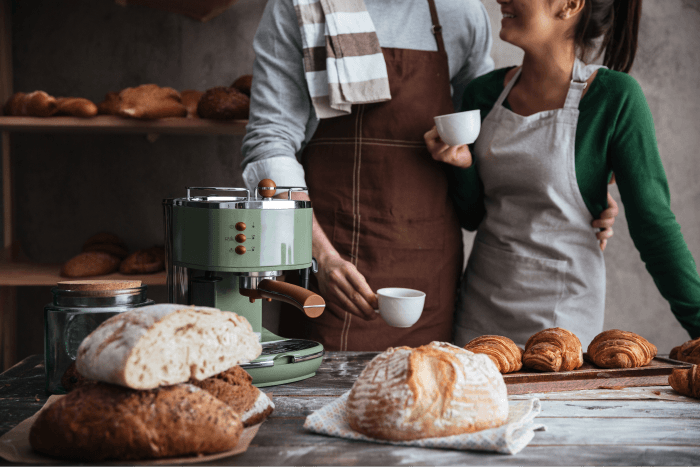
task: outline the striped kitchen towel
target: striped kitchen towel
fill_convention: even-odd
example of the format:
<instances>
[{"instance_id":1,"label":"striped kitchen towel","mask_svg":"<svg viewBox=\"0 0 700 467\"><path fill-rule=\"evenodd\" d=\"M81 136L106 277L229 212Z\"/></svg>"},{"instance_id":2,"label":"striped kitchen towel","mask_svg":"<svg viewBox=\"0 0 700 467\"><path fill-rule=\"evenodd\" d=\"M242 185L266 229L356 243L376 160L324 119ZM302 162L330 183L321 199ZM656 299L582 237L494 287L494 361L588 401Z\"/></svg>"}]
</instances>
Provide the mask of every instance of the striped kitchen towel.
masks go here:
<instances>
[{"instance_id":1,"label":"striped kitchen towel","mask_svg":"<svg viewBox=\"0 0 700 467\"><path fill-rule=\"evenodd\" d=\"M391 99L386 64L378 41L373 23L367 11L363 0L293 0L302 36L305 75L314 108L319 119L330 118L351 113L351 105L386 101Z\"/></svg>"}]
</instances>

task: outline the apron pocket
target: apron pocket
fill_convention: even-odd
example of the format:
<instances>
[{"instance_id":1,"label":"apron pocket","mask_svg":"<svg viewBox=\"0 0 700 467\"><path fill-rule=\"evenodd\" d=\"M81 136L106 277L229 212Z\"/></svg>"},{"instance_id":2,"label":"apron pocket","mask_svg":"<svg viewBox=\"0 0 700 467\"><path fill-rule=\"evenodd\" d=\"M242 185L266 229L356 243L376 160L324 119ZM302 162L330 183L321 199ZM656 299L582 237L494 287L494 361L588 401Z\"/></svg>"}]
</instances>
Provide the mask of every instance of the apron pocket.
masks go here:
<instances>
[{"instance_id":1,"label":"apron pocket","mask_svg":"<svg viewBox=\"0 0 700 467\"><path fill-rule=\"evenodd\" d=\"M462 312L458 322L459 326L489 334L498 334L511 338L517 343L524 344L531 335L540 330L554 326L557 312L565 289L565 275L568 268L567 261L525 256L490 246L476 240L469 261L462 290Z\"/></svg>"}]
</instances>

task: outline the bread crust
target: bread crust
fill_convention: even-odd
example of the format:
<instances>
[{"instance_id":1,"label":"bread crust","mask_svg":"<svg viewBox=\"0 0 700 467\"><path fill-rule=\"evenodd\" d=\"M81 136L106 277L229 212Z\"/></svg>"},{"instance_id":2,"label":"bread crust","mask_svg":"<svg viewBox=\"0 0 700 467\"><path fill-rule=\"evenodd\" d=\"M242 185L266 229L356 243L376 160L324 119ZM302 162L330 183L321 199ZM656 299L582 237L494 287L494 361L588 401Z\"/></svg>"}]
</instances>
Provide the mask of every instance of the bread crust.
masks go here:
<instances>
[{"instance_id":1,"label":"bread crust","mask_svg":"<svg viewBox=\"0 0 700 467\"><path fill-rule=\"evenodd\" d=\"M526 344L523 356L523 366L548 372L569 371L579 368L583 365L583 356L582 347L579 339L571 332L562 328L556 327L543 330L536 333L529 338Z\"/></svg>"},{"instance_id":2,"label":"bread crust","mask_svg":"<svg viewBox=\"0 0 700 467\"><path fill-rule=\"evenodd\" d=\"M657 348L643 337L631 332L612 329L601 333L592 340L587 349L588 357L594 364L602 368L634 368L648 365L657 354Z\"/></svg>"},{"instance_id":3,"label":"bread crust","mask_svg":"<svg viewBox=\"0 0 700 467\"><path fill-rule=\"evenodd\" d=\"M57 108L56 115L63 115L84 118L88 118L97 115L98 109L96 105L91 101L85 98L75 97L62 97L57 99Z\"/></svg>"},{"instance_id":4,"label":"bread crust","mask_svg":"<svg viewBox=\"0 0 700 467\"><path fill-rule=\"evenodd\" d=\"M120 264L119 271L124 274L143 274L154 273L165 269L164 254L159 254L158 247L153 247L147 249L137 250L126 257Z\"/></svg>"},{"instance_id":5,"label":"bread crust","mask_svg":"<svg viewBox=\"0 0 700 467\"><path fill-rule=\"evenodd\" d=\"M519 347L510 339L506 337L493 335L485 335L476 338L467 343L464 347L465 349L475 353L482 353L487 355L494 362L501 373L504 374L518 371L523 367L522 360L523 350Z\"/></svg>"},{"instance_id":6,"label":"bread crust","mask_svg":"<svg viewBox=\"0 0 700 467\"><path fill-rule=\"evenodd\" d=\"M147 391L138 391L102 383L96 383L79 387L54 403L40 413L30 430L29 439L32 448L42 453L59 458L84 461L125 460L160 458L213 453L232 449L237 445L243 426L237 413L207 392L188 384L165 387Z\"/></svg>"},{"instance_id":7,"label":"bread crust","mask_svg":"<svg viewBox=\"0 0 700 467\"><path fill-rule=\"evenodd\" d=\"M12 95L5 104L4 111L5 115L18 116L50 117L56 113L58 108L57 100L52 96L43 91L35 91L30 93L26 93L19 92Z\"/></svg>"},{"instance_id":8,"label":"bread crust","mask_svg":"<svg viewBox=\"0 0 700 467\"><path fill-rule=\"evenodd\" d=\"M508 412L507 390L502 376L491 359L483 354L476 354L447 343L434 342L417 348L404 347L390 348L373 359L366 367L356 381L348 396L347 409L347 419L352 429L373 438L388 440L408 440L462 434L500 426L507 420Z\"/></svg>"},{"instance_id":9,"label":"bread crust","mask_svg":"<svg viewBox=\"0 0 700 467\"><path fill-rule=\"evenodd\" d=\"M198 104L201 97L204 93L202 91L192 90L184 90L180 92L181 96L181 100L182 104L186 107L187 111L187 118L198 118L197 109Z\"/></svg>"},{"instance_id":10,"label":"bread crust","mask_svg":"<svg viewBox=\"0 0 700 467\"><path fill-rule=\"evenodd\" d=\"M698 365L694 365L690 368L684 369L674 369L668 380L672 388L680 394L695 398L700 398L700 370Z\"/></svg>"},{"instance_id":11,"label":"bread crust","mask_svg":"<svg viewBox=\"0 0 700 467\"><path fill-rule=\"evenodd\" d=\"M669 358L695 364L700 364L700 337L692 340L687 341L679 346L673 348L669 354Z\"/></svg>"},{"instance_id":12,"label":"bread crust","mask_svg":"<svg viewBox=\"0 0 700 467\"><path fill-rule=\"evenodd\" d=\"M108 92L105 97L104 100L97 105L99 115L118 115L121 109L121 99L118 92Z\"/></svg>"},{"instance_id":13,"label":"bread crust","mask_svg":"<svg viewBox=\"0 0 700 467\"><path fill-rule=\"evenodd\" d=\"M247 75L243 75L238 78L232 83L231 87L236 89L240 91L250 97L251 95L252 80L253 76L249 74Z\"/></svg>"},{"instance_id":14,"label":"bread crust","mask_svg":"<svg viewBox=\"0 0 700 467\"><path fill-rule=\"evenodd\" d=\"M202 96L199 101L197 111L199 116L203 118L216 119L244 119L248 118L250 101L249 97L237 89L229 87L216 87L207 90Z\"/></svg>"}]
</instances>

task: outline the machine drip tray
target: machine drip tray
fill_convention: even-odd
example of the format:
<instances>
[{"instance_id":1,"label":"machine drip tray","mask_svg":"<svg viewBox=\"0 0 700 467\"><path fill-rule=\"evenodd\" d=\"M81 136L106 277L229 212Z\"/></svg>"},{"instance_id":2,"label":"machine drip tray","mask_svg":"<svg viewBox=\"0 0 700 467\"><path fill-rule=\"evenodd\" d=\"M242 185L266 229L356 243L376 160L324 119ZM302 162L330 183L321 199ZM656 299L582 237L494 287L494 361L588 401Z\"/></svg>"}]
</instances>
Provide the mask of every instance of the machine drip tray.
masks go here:
<instances>
[{"instance_id":1,"label":"machine drip tray","mask_svg":"<svg viewBox=\"0 0 700 467\"><path fill-rule=\"evenodd\" d=\"M269 355L274 355L287 352L296 352L319 347L319 343L312 341L300 339L289 339L270 342L262 342L262 356Z\"/></svg>"}]
</instances>

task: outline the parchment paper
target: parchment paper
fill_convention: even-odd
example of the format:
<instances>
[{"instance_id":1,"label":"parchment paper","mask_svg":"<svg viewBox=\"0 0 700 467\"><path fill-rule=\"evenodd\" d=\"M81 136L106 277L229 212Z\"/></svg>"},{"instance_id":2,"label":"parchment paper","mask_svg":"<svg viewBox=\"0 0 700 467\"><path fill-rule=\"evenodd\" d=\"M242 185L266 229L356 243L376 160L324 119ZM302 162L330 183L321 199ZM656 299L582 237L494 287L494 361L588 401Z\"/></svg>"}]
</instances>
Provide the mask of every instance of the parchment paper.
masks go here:
<instances>
[{"instance_id":1,"label":"parchment paper","mask_svg":"<svg viewBox=\"0 0 700 467\"><path fill-rule=\"evenodd\" d=\"M23 421L0 438L0 457L9 462L33 464L50 464L54 465L63 463L75 465L75 461L63 460L50 457L33 451L29 443L29 431L38 414L64 395L52 395L41 409L31 417ZM239 454L246 451L250 443L257 433L261 423L244 429L237 445L234 449L213 454L207 455L172 458L153 459L140 461L136 460L105 462L100 463L107 465L122 465L126 463L130 465L159 465L190 464L211 461Z\"/></svg>"}]
</instances>

